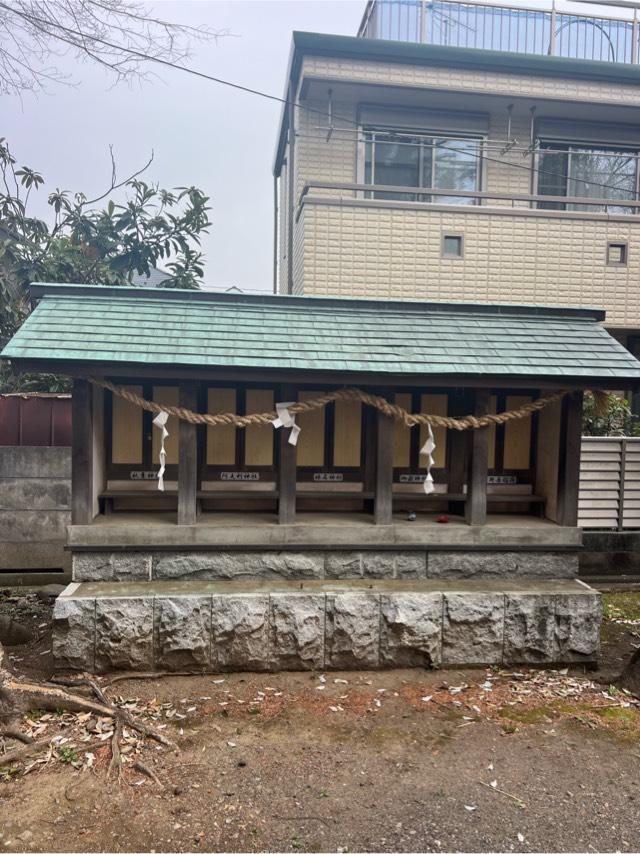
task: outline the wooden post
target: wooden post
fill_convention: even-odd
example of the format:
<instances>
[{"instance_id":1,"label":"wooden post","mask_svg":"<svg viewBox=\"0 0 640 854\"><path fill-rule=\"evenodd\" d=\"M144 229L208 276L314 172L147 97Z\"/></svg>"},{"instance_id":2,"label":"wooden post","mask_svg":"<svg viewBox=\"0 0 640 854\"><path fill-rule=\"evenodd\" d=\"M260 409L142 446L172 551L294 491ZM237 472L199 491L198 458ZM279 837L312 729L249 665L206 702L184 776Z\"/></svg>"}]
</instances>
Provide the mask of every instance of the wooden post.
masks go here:
<instances>
[{"instance_id":1,"label":"wooden post","mask_svg":"<svg viewBox=\"0 0 640 854\"><path fill-rule=\"evenodd\" d=\"M297 467L297 448L289 443L290 429L285 427L280 427L278 431L279 436L278 481L279 496L278 505L278 524L294 524L296 515L296 489ZM295 401L297 393L292 386L281 386L281 401Z\"/></svg>"},{"instance_id":2,"label":"wooden post","mask_svg":"<svg viewBox=\"0 0 640 854\"><path fill-rule=\"evenodd\" d=\"M376 444L376 471L374 509L374 520L376 525L387 525L392 523L393 450L394 422L392 418L378 411L377 415ZM390 399L390 394L384 393L385 398Z\"/></svg>"},{"instance_id":3,"label":"wooden post","mask_svg":"<svg viewBox=\"0 0 640 854\"><path fill-rule=\"evenodd\" d=\"M447 492L462 495L467 476L469 455L469 447L471 438L470 431L449 430L448 435L448 477ZM454 417L469 415L471 403L470 395L462 390L457 390L450 398L448 414ZM449 501L449 512L456 515L465 515L464 501Z\"/></svg>"},{"instance_id":4,"label":"wooden post","mask_svg":"<svg viewBox=\"0 0 640 854\"><path fill-rule=\"evenodd\" d=\"M195 525L197 520L197 488L198 466L197 437L197 426L180 419L179 426L178 494L178 525ZM197 410L198 403L197 392L197 385L193 383L180 384L179 395L180 406L190 410Z\"/></svg>"},{"instance_id":5,"label":"wooden post","mask_svg":"<svg viewBox=\"0 0 640 854\"><path fill-rule=\"evenodd\" d=\"M467 497L465 513L467 524L472 525L482 525L486 523L487 511L488 440L490 430L486 427L478 429L473 429L470 441L470 455L467 482ZM474 415L480 416L487 414L489 406L489 391L484 389L478 389L475 393Z\"/></svg>"},{"instance_id":6,"label":"wooden post","mask_svg":"<svg viewBox=\"0 0 640 854\"><path fill-rule=\"evenodd\" d=\"M576 527L578 519L578 504L582 426L583 392L573 392L565 397L562 402L558 481L557 520L558 525Z\"/></svg>"},{"instance_id":7,"label":"wooden post","mask_svg":"<svg viewBox=\"0 0 640 854\"><path fill-rule=\"evenodd\" d=\"M73 383L72 404L72 525L90 524L94 518L93 479L93 420L92 385L85 379L75 379Z\"/></svg>"}]
</instances>

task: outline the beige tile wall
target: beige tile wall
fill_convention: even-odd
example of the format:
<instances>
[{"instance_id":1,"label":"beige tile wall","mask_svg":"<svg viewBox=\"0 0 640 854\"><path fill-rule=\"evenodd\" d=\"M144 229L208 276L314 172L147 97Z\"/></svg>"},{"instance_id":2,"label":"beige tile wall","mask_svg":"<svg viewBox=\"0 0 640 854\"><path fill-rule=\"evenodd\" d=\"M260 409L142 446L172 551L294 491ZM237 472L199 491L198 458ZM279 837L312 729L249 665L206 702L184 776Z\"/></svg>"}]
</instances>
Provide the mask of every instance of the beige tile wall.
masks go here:
<instances>
[{"instance_id":1,"label":"beige tile wall","mask_svg":"<svg viewBox=\"0 0 640 854\"><path fill-rule=\"evenodd\" d=\"M513 216L457 207L449 211L388 209L349 205L354 194L341 190L342 203L325 206L307 203L294 230L294 293L405 298L466 299L497 301L591 305L607 307L609 324L640 326L639 262L633 241L640 236L640 221L615 222L602 218ZM314 57L304 58L303 76L335 82L339 94L339 81L375 82L387 85L549 99L640 105L640 88L607 82L534 77L525 75ZM338 98L334 92L334 132L327 141L327 99L305 100L305 105L320 113L297 109L295 173L296 200L307 181L357 182L357 103ZM503 163L485 162L484 190L511 193L531 193L531 160L514 150L501 158ZM465 233L465 257L459 262L440 258L441 240L444 230ZM630 242L629 267L609 267L605 264L606 244L610 239ZM529 137L529 116L520 109L515 111L512 132L525 145ZM506 111L490 114L489 139L506 139ZM286 228L281 232L280 273L281 291L286 291ZM313 190L312 196L336 197L336 190ZM492 207L511 206L509 201L495 201Z\"/></svg>"},{"instance_id":2,"label":"beige tile wall","mask_svg":"<svg viewBox=\"0 0 640 854\"><path fill-rule=\"evenodd\" d=\"M607 307L607 324L631 327L640 326L640 300L637 295L640 278L640 253L631 251L628 266L606 266L605 259L607 241L631 241L640 235L640 220L597 220L571 216L560 219L535 212L516 215L476 208L422 209L383 208L372 205L314 203L312 199L305 205L297 229L297 243L303 249L296 270L295 293L408 299L463 300ZM464 234L464 258L454 260L441 258L441 241L444 232Z\"/></svg>"}]
</instances>

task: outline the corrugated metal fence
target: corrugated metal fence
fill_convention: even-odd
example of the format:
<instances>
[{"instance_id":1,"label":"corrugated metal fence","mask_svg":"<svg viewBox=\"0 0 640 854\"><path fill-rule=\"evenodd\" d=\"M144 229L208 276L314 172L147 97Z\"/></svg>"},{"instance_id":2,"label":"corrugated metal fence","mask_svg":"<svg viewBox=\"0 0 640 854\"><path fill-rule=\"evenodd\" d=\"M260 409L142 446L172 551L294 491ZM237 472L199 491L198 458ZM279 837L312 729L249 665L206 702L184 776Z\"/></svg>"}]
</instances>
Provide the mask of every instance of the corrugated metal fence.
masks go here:
<instances>
[{"instance_id":1,"label":"corrugated metal fence","mask_svg":"<svg viewBox=\"0 0 640 854\"><path fill-rule=\"evenodd\" d=\"M581 460L579 502L579 525L584 528L603 528L620 530L640 527L640 438L604 437L583 437Z\"/></svg>"}]
</instances>

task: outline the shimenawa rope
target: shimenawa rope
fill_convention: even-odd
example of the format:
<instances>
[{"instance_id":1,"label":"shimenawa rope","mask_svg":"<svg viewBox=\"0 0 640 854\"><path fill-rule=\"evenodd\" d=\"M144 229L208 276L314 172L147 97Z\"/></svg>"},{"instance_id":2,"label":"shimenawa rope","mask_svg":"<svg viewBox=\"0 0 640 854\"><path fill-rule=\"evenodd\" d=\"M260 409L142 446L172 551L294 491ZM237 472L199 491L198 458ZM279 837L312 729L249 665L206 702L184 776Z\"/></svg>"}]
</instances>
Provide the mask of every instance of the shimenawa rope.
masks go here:
<instances>
[{"instance_id":1,"label":"shimenawa rope","mask_svg":"<svg viewBox=\"0 0 640 854\"><path fill-rule=\"evenodd\" d=\"M455 417L421 413L411 413L397 404L391 403L381 396L369 393L357 388L345 388L324 394L312 399L293 403L287 408L291 415L314 411L336 401L357 401L370 406L410 428L419 425L430 425L434 427L443 427L460 431L504 424L511 421L528 417L571 394L570 390L563 390L539 398L516 409L501 413L478 416L471 415ZM155 414L165 412L191 424L203 424L211 426L232 425L238 428L245 428L251 425L270 425L278 416L277 412L238 415L234 413L197 413L182 407L150 401L127 389L103 379L88 378L90 383L108 390L131 403ZM597 397L602 392L593 392Z\"/></svg>"}]
</instances>

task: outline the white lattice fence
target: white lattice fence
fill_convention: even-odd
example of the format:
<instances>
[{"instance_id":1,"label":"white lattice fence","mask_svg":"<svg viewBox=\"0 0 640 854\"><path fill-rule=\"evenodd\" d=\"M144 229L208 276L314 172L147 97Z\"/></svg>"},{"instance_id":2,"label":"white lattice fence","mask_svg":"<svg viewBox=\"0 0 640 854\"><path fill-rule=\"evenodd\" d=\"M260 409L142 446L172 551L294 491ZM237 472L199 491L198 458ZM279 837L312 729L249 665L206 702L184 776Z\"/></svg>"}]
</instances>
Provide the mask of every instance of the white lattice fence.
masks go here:
<instances>
[{"instance_id":1,"label":"white lattice fence","mask_svg":"<svg viewBox=\"0 0 640 854\"><path fill-rule=\"evenodd\" d=\"M584 528L606 528L611 529L640 528L640 438L594 437L583 437L581 458L579 504L579 525Z\"/></svg>"}]
</instances>

